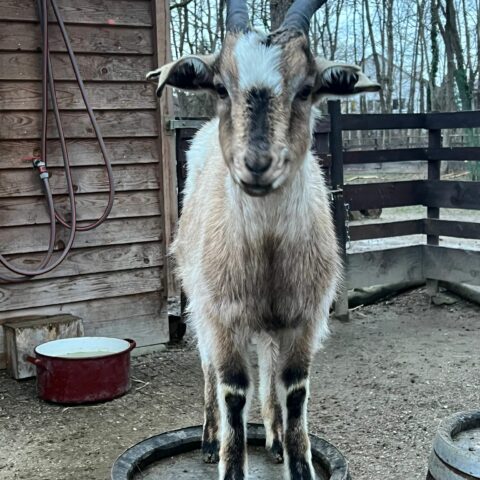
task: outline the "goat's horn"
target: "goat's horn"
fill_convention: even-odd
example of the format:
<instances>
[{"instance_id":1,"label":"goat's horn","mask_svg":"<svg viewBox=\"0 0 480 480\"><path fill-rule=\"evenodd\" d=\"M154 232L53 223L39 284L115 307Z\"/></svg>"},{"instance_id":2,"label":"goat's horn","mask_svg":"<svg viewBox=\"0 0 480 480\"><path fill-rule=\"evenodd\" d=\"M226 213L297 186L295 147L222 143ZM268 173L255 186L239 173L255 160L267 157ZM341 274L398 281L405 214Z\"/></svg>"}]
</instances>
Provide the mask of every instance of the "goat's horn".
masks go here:
<instances>
[{"instance_id":1,"label":"goat's horn","mask_svg":"<svg viewBox=\"0 0 480 480\"><path fill-rule=\"evenodd\" d=\"M311 19L317 10L327 2L327 0L296 0L289 9L282 24L281 28L300 30L304 32L308 35Z\"/></svg>"},{"instance_id":2,"label":"goat's horn","mask_svg":"<svg viewBox=\"0 0 480 480\"><path fill-rule=\"evenodd\" d=\"M226 30L230 32L247 32L249 29L249 18L246 0L226 0L227 9L226 26Z\"/></svg>"}]
</instances>

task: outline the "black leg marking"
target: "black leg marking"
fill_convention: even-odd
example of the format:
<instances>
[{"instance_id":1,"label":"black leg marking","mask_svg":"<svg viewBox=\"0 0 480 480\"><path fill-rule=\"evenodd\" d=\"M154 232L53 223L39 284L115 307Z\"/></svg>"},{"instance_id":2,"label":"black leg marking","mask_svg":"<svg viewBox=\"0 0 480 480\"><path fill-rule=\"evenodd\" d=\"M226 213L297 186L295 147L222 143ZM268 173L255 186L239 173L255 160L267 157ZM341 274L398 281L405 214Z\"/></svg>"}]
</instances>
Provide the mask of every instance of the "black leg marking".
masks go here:
<instances>
[{"instance_id":1,"label":"black leg marking","mask_svg":"<svg viewBox=\"0 0 480 480\"><path fill-rule=\"evenodd\" d=\"M289 463L290 472L290 476L291 480L313 480L309 466L305 459L300 459L290 458Z\"/></svg>"},{"instance_id":2,"label":"black leg marking","mask_svg":"<svg viewBox=\"0 0 480 480\"><path fill-rule=\"evenodd\" d=\"M202 449L203 459L205 463L211 464L215 464L219 462L219 448L220 448L218 440L208 441L204 438L202 442Z\"/></svg>"},{"instance_id":3,"label":"black leg marking","mask_svg":"<svg viewBox=\"0 0 480 480\"><path fill-rule=\"evenodd\" d=\"M276 463L283 463L284 457L283 445L281 441L277 439L274 439L272 445L270 449L270 453Z\"/></svg>"},{"instance_id":4,"label":"black leg marking","mask_svg":"<svg viewBox=\"0 0 480 480\"><path fill-rule=\"evenodd\" d=\"M227 408L227 419L233 431L232 437L225 451L226 458L225 459L226 467L225 480L242 480L245 478L243 469L245 453L245 434L243 420L243 410L246 404L246 399L245 395L236 393L228 393L224 396Z\"/></svg>"},{"instance_id":5,"label":"black leg marking","mask_svg":"<svg viewBox=\"0 0 480 480\"><path fill-rule=\"evenodd\" d=\"M303 409L306 397L306 390L303 386L302 388L297 389L288 394L287 399L287 404L288 422L299 420L302 414Z\"/></svg>"},{"instance_id":6,"label":"black leg marking","mask_svg":"<svg viewBox=\"0 0 480 480\"><path fill-rule=\"evenodd\" d=\"M299 383L304 380L308 377L308 367L289 366L283 371L282 375L282 379L287 389L292 385Z\"/></svg>"}]
</instances>

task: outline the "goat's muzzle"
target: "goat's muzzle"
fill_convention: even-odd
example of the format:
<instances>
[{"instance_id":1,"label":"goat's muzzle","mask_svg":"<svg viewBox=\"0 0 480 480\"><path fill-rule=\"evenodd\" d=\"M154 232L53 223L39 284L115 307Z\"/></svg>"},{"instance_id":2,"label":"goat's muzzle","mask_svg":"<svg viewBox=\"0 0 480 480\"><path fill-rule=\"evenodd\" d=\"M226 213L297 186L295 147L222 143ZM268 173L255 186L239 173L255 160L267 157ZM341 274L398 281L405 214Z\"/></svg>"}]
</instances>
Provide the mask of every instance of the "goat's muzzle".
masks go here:
<instances>
[{"instance_id":1,"label":"goat's muzzle","mask_svg":"<svg viewBox=\"0 0 480 480\"><path fill-rule=\"evenodd\" d=\"M237 184L248 194L252 196L264 196L280 187L288 176L290 167L289 162L289 153L287 148L281 148L268 151L248 151L236 154L233 163L233 177Z\"/></svg>"}]
</instances>

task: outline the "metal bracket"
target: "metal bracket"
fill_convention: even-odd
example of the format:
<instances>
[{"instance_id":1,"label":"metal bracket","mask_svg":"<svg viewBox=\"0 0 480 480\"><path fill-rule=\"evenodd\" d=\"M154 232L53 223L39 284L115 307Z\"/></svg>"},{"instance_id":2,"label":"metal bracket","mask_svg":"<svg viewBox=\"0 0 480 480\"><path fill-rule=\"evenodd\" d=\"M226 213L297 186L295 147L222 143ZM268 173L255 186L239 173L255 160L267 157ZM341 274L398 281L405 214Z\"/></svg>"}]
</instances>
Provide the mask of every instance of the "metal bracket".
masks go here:
<instances>
[{"instance_id":1,"label":"metal bracket","mask_svg":"<svg viewBox=\"0 0 480 480\"><path fill-rule=\"evenodd\" d=\"M167 118L165 122L165 128L168 133L173 134L176 130L185 128L198 129L202 127L208 119L185 119Z\"/></svg>"}]
</instances>

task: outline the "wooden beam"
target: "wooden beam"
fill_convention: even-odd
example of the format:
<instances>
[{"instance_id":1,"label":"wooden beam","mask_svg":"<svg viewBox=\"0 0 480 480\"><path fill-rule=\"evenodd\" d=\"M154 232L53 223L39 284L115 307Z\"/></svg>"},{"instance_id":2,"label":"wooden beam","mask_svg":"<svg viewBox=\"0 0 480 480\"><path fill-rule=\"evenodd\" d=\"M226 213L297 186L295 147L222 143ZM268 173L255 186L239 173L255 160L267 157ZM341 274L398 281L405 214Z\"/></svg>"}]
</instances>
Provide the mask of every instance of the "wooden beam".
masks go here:
<instances>
[{"instance_id":1,"label":"wooden beam","mask_svg":"<svg viewBox=\"0 0 480 480\"><path fill-rule=\"evenodd\" d=\"M429 207L436 208L441 208L480 209L480 182L444 181L437 180L437 181L432 180L425 183L425 197L424 204Z\"/></svg>"},{"instance_id":2,"label":"wooden beam","mask_svg":"<svg viewBox=\"0 0 480 480\"><path fill-rule=\"evenodd\" d=\"M352 225L351 223L349 228L351 240L353 241L401 236L420 234L424 234L424 226L423 219L418 219L416 220L412 220L392 222L387 222L358 225Z\"/></svg>"},{"instance_id":3,"label":"wooden beam","mask_svg":"<svg viewBox=\"0 0 480 480\"><path fill-rule=\"evenodd\" d=\"M347 280L349 289L364 287L368 286L392 284L404 282L416 282L424 280L422 263L423 245L417 245L386 250L365 252L350 254L347 257Z\"/></svg>"},{"instance_id":4,"label":"wooden beam","mask_svg":"<svg viewBox=\"0 0 480 480\"><path fill-rule=\"evenodd\" d=\"M328 106L331 122L331 128L329 140L332 161L331 164L331 185L333 193L333 217L338 241L340 248L340 254L345 265L346 262L346 249L347 241L346 218L345 201L343 189L344 185L343 152L342 118L340 101L329 101ZM342 320L349 320L348 299L348 289L345 283L340 287L335 304L335 313L336 317Z\"/></svg>"},{"instance_id":5,"label":"wooden beam","mask_svg":"<svg viewBox=\"0 0 480 480\"><path fill-rule=\"evenodd\" d=\"M427 278L438 280L443 280L456 283L464 283L472 285L480 285L480 251L475 251L429 245L424 247L424 273Z\"/></svg>"},{"instance_id":6,"label":"wooden beam","mask_svg":"<svg viewBox=\"0 0 480 480\"><path fill-rule=\"evenodd\" d=\"M161 202L163 209L163 226L165 255L168 255L176 227L178 217L176 161L175 154L175 137L166 128L166 121L173 113L173 100L171 92L168 87L162 95L157 113L158 129L158 137L160 146L161 158L159 166L159 175L161 186ZM163 65L171 61L170 31L170 9L168 0L154 0L154 8L155 56L158 66ZM168 297L175 297L180 295L180 290L173 273L173 265L169 264L168 256L164 266L165 283L167 287L165 291Z\"/></svg>"},{"instance_id":7,"label":"wooden beam","mask_svg":"<svg viewBox=\"0 0 480 480\"><path fill-rule=\"evenodd\" d=\"M458 238L475 239L480 240L480 223L445 220L431 219L424 219L425 229L425 233L429 235L442 236L446 236Z\"/></svg>"},{"instance_id":8,"label":"wooden beam","mask_svg":"<svg viewBox=\"0 0 480 480\"><path fill-rule=\"evenodd\" d=\"M394 207L416 205L422 204L423 200L423 190L425 186L425 181L421 180L414 180L410 181L377 183L367 184L350 184L344 186L344 191L345 201L349 203L351 210L357 210Z\"/></svg>"}]
</instances>

